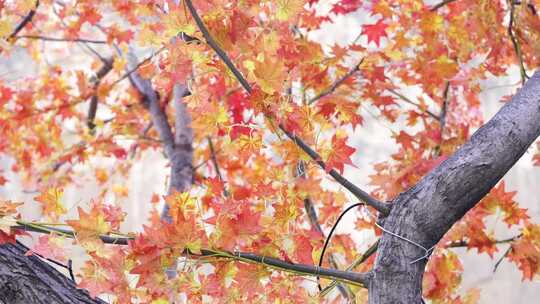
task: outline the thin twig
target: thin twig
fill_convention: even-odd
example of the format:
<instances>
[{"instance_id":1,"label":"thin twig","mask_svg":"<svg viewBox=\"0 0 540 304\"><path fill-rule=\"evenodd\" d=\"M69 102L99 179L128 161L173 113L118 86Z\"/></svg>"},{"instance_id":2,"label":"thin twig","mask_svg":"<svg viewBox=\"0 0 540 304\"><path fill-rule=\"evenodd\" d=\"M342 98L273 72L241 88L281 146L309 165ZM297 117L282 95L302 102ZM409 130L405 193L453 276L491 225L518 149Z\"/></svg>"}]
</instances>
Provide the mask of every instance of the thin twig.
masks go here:
<instances>
[{"instance_id":1,"label":"thin twig","mask_svg":"<svg viewBox=\"0 0 540 304\"><path fill-rule=\"evenodd\" d=\"M22 39L40 40L44 41L57 42L77 42L93 44L107 44L107 41L103 40L86 39L82 38L63 38L51 37L36 35L23 35L15 37L17 40Z\"/></svg>"},{"instance_id":2,"label":"thin twig","mask_svg":"<svg viewBox=\"0 0 540 304\"><path fill-rule=\"evenodd\" d=\"M211 155L212 163L213 161L214 168L218 177L220 181L223 181L223 178L220 170L215 151L210 135L209 137L208 135L207 139Z\"/></svg>"},{"instance_id":3,"label":"thin twig","mask_svg":"<svg viewBox=\"0 0 540 304\"><path fill-rule=\"evenodd\" d=\"M94 84L94 89L95 93L91 98L88 109L87 118L87 126L92 132L96 126L94 120L97 112L98 102L98 96L97 91L100 83L103 78L112 70L113 66L113 58L105 59L103 64L101 68L97 71Z\"/></svg>"},{"instance_id":4,"label":"thin twig","mask_svg":"<svg viewBox=\"0 0 540 304\"><path fill-rule=\"evenodd\" d=\"M423 109L419 104L413 101L407 97L393 89L389 88L387 90L404 101L414 106L423 111L430 116L438 121L439 121L439 117L432 112L427 109Z\"/></svg>"},{"instance_id":5,"label":"thin twig","mask_svg":"<svg viewBox=\"0 0 540 304\"><path fill-rule=\"evenodd\" d=\"M443 246L446 248L452 248L467 247L469 246L469 242L465 240L457 240L459 241L454 241L450 242ZM519 239L524 235L520 233L520 234L517 235L506 239L497 240L493 240L491 244L504 244L509 243L515 241Z\"/></svg>"},{"instance_id":6,"label":"thin twig","mask_svg":"<svg viewBox=\"0 0 540 304\"><path fill-rule=\"evenodd\" d=\"M310 105L314 103L320 99L330 94L331 94L340 86L350 77L358 71L359 71L361 65L364 61L364 58L362 58L359 63L358 62L355 66L339 79L335 82L328 88L317 95L308 101L308 105Z\"/></svg>"},{"instance_id":7,"label":"thin twig","mask_svg":"<svg viewBox=\"0 0 540 304\"><path fill-rule=\"evenodd\" d=\"M198 14L191 0L186 0L185 2L199 29L202 33L205 39L210 46L217 54L220 58L227 66L248 93L252 93L252 89L247 81L240 72L235 66L224 51L221 48L211 35Z\"/></svg>"},{"instance_id":8,"label":"thin twig","mask_svg":"<svg viewBox=\"0 0 540 304\"><path fill-rule=\"evenodd\" d=\"M520 45L516 38L513 30L514 20L515 4L513 0L510 0L510 15L509 24L507 30L509 36L510 36L516 55L518 58L520 70L521 83L524 84L529 77L526 72L523 59Z\"/></svg>"},{"instance_id":9,"label":"thin twig","mask_svg":"<svg viewBox=\"0 0 540 304\"><path fill-rule=\"evenodd\" d=\"M49 258L46 257L32 250L22 243L18 241L16 241L17 244L22 247L33 255L50 262L69 271L71 277L74 282L75 280L72 274L71 264L71 260L68 261L68 265L66 265L53 259Z\"/></svg>"},{"instance_id":10,"label":"thin twig","mask_svg":"<svg viewBox=\"0 0 540 304\"><path fill-rule=\"evenodd\" d=\"M366 252L345 269L347 270L345 271L352 271L361 264L365 262L368 259L377 251L380 240L377 240L374 244L367 249ZM320 296L324 296L330 292L338 283L337 281L333 281L320 292Z\"/></svg>"},{"instance_id":11,"label":"thin twig","mask_svg":"<svg viewBox=\"0 0 540 304\"><path fill-rule=\"evenodd\" d=\"M363 205L363 203L357 203L350 206L343 211L338 217L335 223L332 227L326 239L322 249L318 264L320 268L321 267L324 259L324 255L328 246L332 236L339 223L345 214L352 209L357 207ZM318 287L319 291L323 291L319 281L318 282Z\"/></svg>"},{"instance_id":12,"label":"thin twig","mask_svg":"<svg viewBox=\"0 0 540 304\"><path fill-rule=\"evenodd\" d=\"M504 253L497 261L495 264L493 269L493 273L495 273L497 270L499 266L506 256L511 252L513 247L510 245Z\"/></svg>"},{"instance_id":13,"label":"thin twig","mask_svg":"<svg viewBox=\"0 0 540 304\"><path fill-rule=\"evenodd\" d=\"M8 40L13 38L29 23L30 23L35 14L38 7L40 3L39 4L39 0L36 0L36 1L34 9L30 10L29 12L17 26L12 33L8 38Z\"/></svg>"},{"instance_id":14,"label":"thin twig","mask_svg":"<svg viewBox=\"0 0 540 304\"><path fill-rule=\"evenodd\" d=\"M320 233L324 240L326 238L325 234L320 224L313 202L309 196L304 197L304 207L309 220L311 225L316 231ZM347 285L338 284L338 288L342 296L350 302L354 299L354 293L349 289ZM296 171L297 178L306 179L306 172L305 165L303 161L298 161ZM335 258L333 254L329 254L329 259L330 265L335 269L339 269L338 265ZM317 277L317 282L320 287L320 279L321 278Z\"/></svg>"},{"instance_id":15,"label":"thin twig","mask_svg":"<svg viewBox=\"0 0 540 304\"><path fill-rule=\"evenodd\" d=\"M211 155L210 159L211 159L214 166L214 168L218 177L221 182L225 183L225 182L221 173L221 172L218 161L217 160L217 154L214 148L214 146L210 136L207 137L207 138L210 151ZM223 191L223 195L228 198L229 194L228 190L224 187Z\"/></svg>"},{"instance_id":16,"label":"thin twig","mask_svg":"<svg viewBox=\"0 0 540 304\"><path fill-rule=\"evenodd\" d=\"M251 93L252 89L248 82L234 65L225 52L221 49L217 43L212 37L199 16L190 0L186 0L185 2L199 29L210 46L218 55L232 72L247 92ZM388 215L390 210L390 205L379 201L373 198L368 194L356 186L346 179L334 169L331 169L329 173L334 179L352 193L358 198L385 215ZM279 127L291 140L303 150L325 170L326 166L321 157L302 140L296 135L289 132L281 123Z\"/></svg>"},{"instance_id":17,"label":"thin twig","mask_svg":"<svg viewBox=\"0 0 540 304\"><path fill-rule=\"evenodd\" d=\"M350 191L353 195L366 204L374 208L380 212L384 215L388 215L391 209L391 205L377 200L342 176L341 174L334 169L332 169L327 173L331 176L340 184L346 189ZM293 134L288 131L280 124L280 129L299 147L315 161L322 169L327 170L327 166L322 159L319 154L306 144L297 136Z\"/></svg>"},{"instance_id":18,"label":"thin twig","mask_svg":"<svg viewBox=\"0 0 540 304\"><path fill-rule=\"evenodd\" d=\"M432 7L430 10L433 12L447 5L448 4L453 2L457 0L445 0L441 2Z\"/></svg>"},{"instance_id":19,"label":"thin twig","mask_svg":"<svg viewBox=\"0 0 540 304\"><path fill-rule=\"evenodd\" d=\"M447 109L449 100L450 82L448 81L447 80L443 94L443 101L440 114L439 115L439 120L440 130L441 142L442 140L444 131L446 123L446 121Z\"/></svg>"},{"instance_id":20,"label":"thin twig","mask_svg":"<svg viewBox=\"0 0 540 304\"><path fill-rule=\"evenodd\" d=\"M73 271L73 263L71 259L69 260L68 261L68 270L70 275L70 279L71 278L73 282L76 282L75 277Z\"/></svg>"},{"instance_id":21,"label":"thin twig","mask_svg":"<svg viewBox=\"0 0 540 304\"><path fill-rule=\"evenodd\" d=\"M140 68L140 67L148 62L154 57L160 53L166 48L164 46L157 51L143 60L139 62L131 68L126 71L122 76L113 82L111 83L111 87L113 87L120 82L127 78L128 78Z\"/></svg>"},{"instance_id":22,"label":"thin twig","mask_svg":"<svg viewBox=\"0 0 540 304\"><path fill-rule=\"evenodd\" d=\"M320 276L321 277L340 281L363 287L367 286L371 277L371 273L361 273L324 268L312 265L300 264L252 253L242 252L233 252L210 249L201 249L199 254L193 253L186 249L182 254L191 258L202 258L207 257L231 259L244 262L260 264L284 271L302 275ZM58 233L66 237L72 238L76 239L76 233L73 231L59 228L36 224L31 224L19 221L16 226L11 228L40 233ZM108 235L100 235L99 238L105 243L119 245L127 245L129 241L135 240L133 237L112 237Z\"/></svg>"}]
</instances>

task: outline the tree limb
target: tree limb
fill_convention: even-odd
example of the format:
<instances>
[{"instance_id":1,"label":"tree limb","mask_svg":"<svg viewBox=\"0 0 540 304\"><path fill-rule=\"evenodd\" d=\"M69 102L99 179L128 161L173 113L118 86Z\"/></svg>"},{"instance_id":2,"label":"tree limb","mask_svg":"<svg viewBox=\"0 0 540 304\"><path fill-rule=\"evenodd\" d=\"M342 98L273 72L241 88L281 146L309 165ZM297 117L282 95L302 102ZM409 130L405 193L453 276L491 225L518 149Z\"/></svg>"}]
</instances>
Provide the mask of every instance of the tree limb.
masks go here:
<instances>
[{"instance_id":1,"label":"tree limb","mask_svg":"<svg viewBox=\"0 0 540 304\"><path fill-rule=\"evenodd\" d=\"M386 231L382 235L378 256L373 270L374 275L369 288L370 293L369 298L370 303L384 304L389 303L417 303L421 301L422 280L426 259L421 257L428 256L423 248L432 248L455 223L464 216L467 211L474 207L518 160L540 134L540 70L516 93L510 102L506 103L494 117L471 136L470 140L463 145L450 157L426 175L413 187L402 193L393 201L392 213L381 222ZM404 240L405 239L420 244L422 248Z\"/></svg>"},{"instance_id":2,"label":"tree limb","mask_svg":"<svg viewBox=\"0 0 540 304\"><path fill-rule=\"evenodd\" d=\"M358 63L350 70L343 76L335 82L328 88L317 95L308 101L308 105L310 105L314 103L320 99L330 94L331 94L340 86L350 77L358 71L361 65L364 61L364 58L362 58L359 63Z\"/></svg>"},{"instance_id":3,"label":"tree limb","mask_svg":"<svg viewBox=\"0 0 540 304\"><path fill-rule=\"evenodd\" d=\"M225 52L221 49L217 43L212 37L199 16L190 0L186 0L185 2L191 14L195 20L200 30L210 46L218 55L233 73L237 79L248 93L252 93L252 88L240 72L234 65ZM360 200L364 201L367 205L371 206L380 212L385 215L389 213L390 205L379 201L375 199L342 176L335 170L333 169L328 172L335 180L347 189ZM296 135L289 132L281 123L279 127L291 140L303 150L326 171L326 166L321 157L302 140Z\"/></svg>"},{"instance_id":4,"label":"tree limb","mask_svg":"<svg viewBox=\"0 0 540 304\"><path fill-rule=\"evenodd\" d=\"M416 107L430 116L438 121L439 121L439 116L438 116L432 112L427 109L422 109L422 107L417 103L413 101L409 98L400 93L393 89L389 88L387 90L402 100Z\"/></svg>"},{"instance_id":5,"label":"tree limb","mask_svg":"<svg viewBox=\"0 0 540 304\"><path fill-rule=\"evenodd\" d=\"M95 126L94 120L97 112L98 101L97 90L102 79L112 70L113 66L113 57L108 59L104 60L102 67L97 71L94 83L94 94L91 98L89 105L87 116L87 127L92 131L94 130Z\"/></svg>"},{"instance_id":6,"label":"tree limb","mask_svg":"<svg viewBox=\"0 0 540 304\"><path fill-rule=\"evenodd\" d=\"M240 252L233 252L211 249L201 249L199 254L184 250L183 255L188 258L221 258L232 259L245 262L260 264L284 271L302 275L318 276L343 282L359 286L366 286L371 278L371 273L361 273L331 269L310 265L294 263L270 257L252 253ZM56 233L68 238L75 238L76 234L74 231L54 227L50 227L36 223L30 223L18 221L16 226L11 227L14 229L43 233ZM133 237L114 237L107 235L99 235L100 238L104 243L118 245L128 245L129 241L135 240Z\"/></svg>"},{"instance_id":7,"label":"tree limb","mask_svg":"<svg viewBox=\"0 0 540 304\"><path fill-rule=\"evenodd\" d=\"M107 44L107 41L103 40L86 39L80 38L63 38L51 37L35 35L23 35L15 37L16 40L23 39L40 40L44 41L57 42L77 42L95 44Z\"/></svg>"}]
</instances>

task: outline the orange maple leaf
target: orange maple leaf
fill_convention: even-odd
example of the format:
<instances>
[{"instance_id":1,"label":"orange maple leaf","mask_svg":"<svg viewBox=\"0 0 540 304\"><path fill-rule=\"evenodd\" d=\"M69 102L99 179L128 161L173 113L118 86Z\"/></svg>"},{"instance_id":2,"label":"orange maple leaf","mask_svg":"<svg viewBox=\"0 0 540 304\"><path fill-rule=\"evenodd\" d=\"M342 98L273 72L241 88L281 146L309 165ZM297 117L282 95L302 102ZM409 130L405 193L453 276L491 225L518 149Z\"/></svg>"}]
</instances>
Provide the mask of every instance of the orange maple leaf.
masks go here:
<instances>
[{"instance_id":1,"label":"orange maple leaf","mask_svg":"<svg viewBox=\"0 0 540 304\"><path fill-rule=\"evenodd\" d=\"M344 166L346 164L352 165L351 156L356 150L355 148L351 147L346 144L347 138L343 137L338 138L335 134L332 139L332 149L327 159L326 164L326 171L330 171L331 169L335 169L339 172L343 174Z\"/></svg>"},{"instance_id":2,"label":"orange maple leaf","mask_svg":"<svg viewBox=\"0 0 540 304\"><path fill-rule=\"evenodd\" d=\"M61 200L63 195L63 190L59 188L49 188L46 192L42 192L39 196L35 197L34 200L42 204L42 210L43 214L49 217L54 220L57 220L59 216L63 215L68 211L63 205Z\"/></svg>"},{"instance_id":3,"label":"orange maple leaf","mask_svg":"<svg viewBox=\"0 0 540 304\"><path fill-rule=\"evenodd\" d=\"M80 207L78 206L79 220L71 220L65 221L76 231L78 242L84 242L90 240L94 240L100 236L109 233L111 230L110 224L105 220L105 214L97 208L93 207L88 214Z\"/></svg>"}]
</instances>

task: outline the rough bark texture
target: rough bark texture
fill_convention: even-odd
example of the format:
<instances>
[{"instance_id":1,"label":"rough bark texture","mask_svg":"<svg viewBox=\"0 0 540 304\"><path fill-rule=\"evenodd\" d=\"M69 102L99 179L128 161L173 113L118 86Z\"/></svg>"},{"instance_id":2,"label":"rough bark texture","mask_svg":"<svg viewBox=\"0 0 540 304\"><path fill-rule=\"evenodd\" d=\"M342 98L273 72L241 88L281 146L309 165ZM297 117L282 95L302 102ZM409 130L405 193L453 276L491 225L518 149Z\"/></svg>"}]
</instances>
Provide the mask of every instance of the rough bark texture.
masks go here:
<instances>
[{"instance_id":1,"label":"rough bark texture","mask_svg":"<svg viewBox=\"0 0 540 304\"><path fill-rule=\"evenodd\" d=\"M23 246L19 244L11 244L7 243L0 246L0 304L27 304L42 303L46 304L69 303L82 303L103 304L104 302L98 299L93 299L86 290L77 289L74 282L45 262L36 256L25 256L27 249Z\"/></svg>"},{"instance_id":2,"label":"rough bark texture","mask_svg":"<svg viewBox=\"0 0 540 304\"><path fill-rule=\"evenodd\" d=\"M540 134L540 70L524 86L493 118L476 132L456 153L433 170L409 190L399 195L394 201L390 215L380 222L386 230L415 242L426 248L434 246L451 227L457 221L469 210L476 205L517 161ZM373 277L369 285L369 302L378 304L393 303L421 303L422 281L426 260L410 263L426 254L422 248L388 233L384 233L380 243L377 259L373 271Z\"/></svg>"}]
</instances>

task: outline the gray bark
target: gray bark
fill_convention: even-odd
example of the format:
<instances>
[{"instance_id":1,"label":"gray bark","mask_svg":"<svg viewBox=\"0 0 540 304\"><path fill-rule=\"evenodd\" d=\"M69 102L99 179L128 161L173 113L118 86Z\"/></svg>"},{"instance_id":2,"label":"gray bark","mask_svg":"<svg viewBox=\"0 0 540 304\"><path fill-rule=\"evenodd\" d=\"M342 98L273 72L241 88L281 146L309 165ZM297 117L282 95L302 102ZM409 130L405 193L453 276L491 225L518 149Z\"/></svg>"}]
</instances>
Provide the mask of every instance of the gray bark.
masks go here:
<instances>
[{"instance_id":1,"label":"gray bark","mask_svg":"<svg viewBox=\"0 0 540 304\"><path fill-rule=\"evenodd\" d=\"M99 299L93 299L86 290L76 288L75 283L47 263L35 256L24 256L28 249L19 244L11 244L7 243L0 246L0 304L65 304L80 303L105 304Z\"/></svg>"},{"instance_id":2,"label":"gray bark","mask_svg":"<svg viewBox=\"0 0 540 304\"><path fill-rule=\"evenodd\" d=\"M432 248L452 226L456 222L464 216L466 212L476 205L518 160L540 134L540 71L538 71L510 101L492 119L473 134L470 140L457 150L457 152L424 177L412 188L402 193L394 200L392 210L388 216L379 222L388 231L415 242L425 248ZM388 303L421 303L423 273L427 260L423 259L415 263L410 263L426 254L422 248L389 233L384 232L380 242L378 254L369 286L369 303L383 304Z\"/></svg>"},{"instance_id":3,"label":"gray bark","mask_svg":"<svg viewBox=\"0 0 540 304\"><path fill-rule=\"evenodd\" d=\"M176 191L181 192L189 190L192 184L193 176L193 167L192 163L193 153L192 143L193 139L193 132L191 126L191 117L182 99L189 93L187 87L182 84L175 84L173 89L172 100L175 110L175 127L174 134L165 111L161 105L157 94L152 87L151 80L143 79L137 72L133 72L130 76L131 82L143 96L144 102L148 107L153 124L157 130L161 140L166 155L170 161L171 171L168 193L172 193ZM132 69L137 64L137 60L133 52L128 52L128 62ZM169 207L166 204L161 217L169 221L168 211Z\"/></svg>"}]
</instances>

